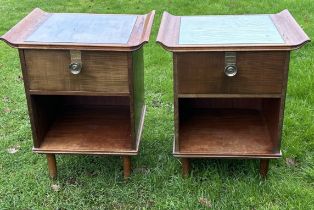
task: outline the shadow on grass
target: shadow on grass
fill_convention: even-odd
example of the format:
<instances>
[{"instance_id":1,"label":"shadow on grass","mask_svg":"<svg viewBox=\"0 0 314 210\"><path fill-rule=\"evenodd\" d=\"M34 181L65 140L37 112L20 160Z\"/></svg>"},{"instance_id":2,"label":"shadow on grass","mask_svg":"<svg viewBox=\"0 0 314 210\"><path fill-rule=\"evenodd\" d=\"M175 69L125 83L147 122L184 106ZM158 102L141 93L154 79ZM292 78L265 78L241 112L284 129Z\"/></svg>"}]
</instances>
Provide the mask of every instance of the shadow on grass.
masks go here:
<instances>
[{"instance_id":1,"label":"shadow on grass","mask_svg":"<svg viewBox=\"0 0 314 210\"><path fill-rule=\"evenodd\" d=\"M259 177L259 160L255 159L191 159L191 176L200 177L207 177L215 174L222 178L234 178L255 177L255 178Z\"/></svg>"},{"instance_id":2,"label":"shadow on grass","mask_svg":"<svg viewBox=\"0 0 314 210\"><path fill-rule=\"evenodd\" d=\"M88 178L99 177L103 177L107 179L114 179L118 178L123 180L123 159L119 156L92 155L57 155L57 160L58 178L60 181L69 179L69 177L84 177Z\"/></svg>"}]
</instances>

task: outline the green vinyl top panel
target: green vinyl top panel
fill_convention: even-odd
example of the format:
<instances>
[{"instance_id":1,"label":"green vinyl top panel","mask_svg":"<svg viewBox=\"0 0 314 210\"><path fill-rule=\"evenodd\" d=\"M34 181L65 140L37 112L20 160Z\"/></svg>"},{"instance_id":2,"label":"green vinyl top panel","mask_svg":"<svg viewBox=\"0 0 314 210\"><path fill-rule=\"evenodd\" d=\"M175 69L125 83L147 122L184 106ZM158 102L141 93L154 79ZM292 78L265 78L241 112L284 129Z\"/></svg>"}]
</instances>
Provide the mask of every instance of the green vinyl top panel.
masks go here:
<instances>
[{"instance_id":1,"label":"green vinyl top panel","mask_svg":"<svg viewBox=\"0 0 314 210\"><path fill-rule=\"evenodd\" d=\"M224 15L220 16L182 16L180 22L179 45L204 45L243 44L284 44L284 41L269 15Z\"/></svg>"},{"instance_id":2,"label":"green vinyl top panel","mask_svg":"<svg viewBox=\"0 0 314 210\"><path fill-rule=\"evenodd\" d=\"M26 42L60 43L77 43L100 44L126 44L128 41L137 18L137 15L112 15L90 14L77 14L57 13L52 15L46 20L31 34L26 38Z\"/></svg>"}]
</instances>

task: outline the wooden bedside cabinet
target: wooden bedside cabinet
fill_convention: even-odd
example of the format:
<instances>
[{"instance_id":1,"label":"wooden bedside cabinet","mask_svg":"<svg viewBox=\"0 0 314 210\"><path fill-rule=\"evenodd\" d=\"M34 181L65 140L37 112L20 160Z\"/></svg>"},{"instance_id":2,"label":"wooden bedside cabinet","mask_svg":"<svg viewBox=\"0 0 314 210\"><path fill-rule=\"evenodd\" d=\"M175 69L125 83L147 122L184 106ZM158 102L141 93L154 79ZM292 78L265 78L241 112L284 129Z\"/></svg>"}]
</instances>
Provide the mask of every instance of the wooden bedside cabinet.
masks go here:
<instances>
[{"instance_id":1,"label":"wooden bedside cabinet","mask_svg":"<svg viewBox=\"0 0 314 210\"><path fill-rule=\"evenodd\" d=\"M183 170L183 175L187 175L189 171L189 158L260 158L260 172L262 176L266 176L268 169L269 159L281 157L280 145L290 55L290 51L300 47L310 40L293 18L287 9L277 14L269 15L236 15L214 16L174 16L164 12L158 35L157 40L165 49L173 52L175 137L173 152L174 156L182 158Z\"/></svg>"},{"instance_id":2,"label":"wooden bedside cabinet","mask_svg":"<svg viewBox=\"0 0 314 210\"><path fill-rule=\"evenodd\" d=\"M129 177L131 169L131 156L138 154L145 113L144 94L143 44L148 42L155 12L144 15L120 15L47 13L39 9L35 9L1 38L13 47L18 48L20 57L30 118L32 129L34 145L33 152L47 154L50 177L56 178L57 172L55 154L80 154L113 155L123 156L124 162L124 178Z\"/></svg>"}]
</instances>

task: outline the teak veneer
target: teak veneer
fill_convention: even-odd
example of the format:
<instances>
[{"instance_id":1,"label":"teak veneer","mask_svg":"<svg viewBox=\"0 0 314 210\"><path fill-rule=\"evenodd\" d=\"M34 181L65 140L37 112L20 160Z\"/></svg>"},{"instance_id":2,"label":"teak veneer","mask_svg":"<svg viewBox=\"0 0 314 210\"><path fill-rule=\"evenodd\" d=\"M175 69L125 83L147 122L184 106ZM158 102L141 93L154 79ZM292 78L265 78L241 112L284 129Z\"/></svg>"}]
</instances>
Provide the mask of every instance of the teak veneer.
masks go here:
<instances>
[{"instance_id":1,"label":"teak veneer","mask_svg":"<svg viewBox=\"0 0 314 210\"><path fill-rule=\"evenodd\" d=\"M173 150L174 156L182 158L182 168L184 176L188 175L190 167L189 158L255 158L260 159L260 173L264 178L268 172L269 159L281 157L280 146L290 55L290 51L299 48L310 40L288 11L285 10L277 14L263 15L187 16L174 16L164 11L157 39L163 48L173 53L174 103L174 116L175 134Z\"/></svg>"},{"instance_id":2,"label":"teak veneer","mask_svg":"<svg viewBox=\"0 0 314 210\"><path fill-rule=\"evenodd\" d=\"M0 38L13 47L18 48L21 64L34 144L33 152L47 154L49 173L52 178L57 177L57 170L55 154L76 154L117 155L123 157L124 177L127 178L131 172L131 157L138 154L145 114L144 93L143 44L148 42L155 12L144 15L86 14L48 13L36 8L15 26Z\"/></svg>"}]
</instances>

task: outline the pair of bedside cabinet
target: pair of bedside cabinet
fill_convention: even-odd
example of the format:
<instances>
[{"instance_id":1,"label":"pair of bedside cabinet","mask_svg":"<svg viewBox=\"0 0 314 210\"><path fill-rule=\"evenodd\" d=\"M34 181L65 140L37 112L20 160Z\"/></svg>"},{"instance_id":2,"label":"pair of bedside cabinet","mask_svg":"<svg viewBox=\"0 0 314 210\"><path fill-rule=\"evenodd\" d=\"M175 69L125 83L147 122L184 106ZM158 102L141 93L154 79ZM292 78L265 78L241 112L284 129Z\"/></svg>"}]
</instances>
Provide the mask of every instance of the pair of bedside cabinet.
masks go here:
<instances>
[{"instance_id":1,"label":"pair of bedside cabinet","mask_svg":"<svg viewBox=\"0 0 314 210\"><path fill-rule=\"evenodd\" d=\"M155 12L144 15L122 15L47 13L39 9L36 9L0 38L19 50L34 145L33 152L47 154L49 175L54 179L57 174L55 154L75 154L116 155L123 156L124 178L129 177L131 170L131 156L138 154L145 116L143 51L142 47L149 39ZM175 135L173 150L174 156L182 158L183 175L189 175L189 158L260 158L260 174L266 176L268 169L269 159L281 157L280 143L289 65L290 50L298 48L310 40L286 9L278 14L268 15L185 16L173 16L166 12L163 15L157 40L165 49L173 52L174 114Z\"/></svg>"}]
</instances>

